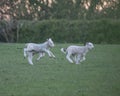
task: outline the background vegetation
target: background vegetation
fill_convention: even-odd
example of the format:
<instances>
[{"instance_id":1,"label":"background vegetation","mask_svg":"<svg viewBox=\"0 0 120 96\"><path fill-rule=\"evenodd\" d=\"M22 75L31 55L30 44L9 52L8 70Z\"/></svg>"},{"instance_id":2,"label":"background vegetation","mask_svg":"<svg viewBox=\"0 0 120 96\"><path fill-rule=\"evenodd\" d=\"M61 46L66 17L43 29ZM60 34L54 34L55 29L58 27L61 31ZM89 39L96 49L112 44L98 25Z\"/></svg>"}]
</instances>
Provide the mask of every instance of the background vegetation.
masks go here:
<instances>
[{"instance_id":1,"label":"background vegetation","mask_svg":"<svg viewBox=\"0 0 120 96\"><path fill-rule=\"evenodd\" d=\"M47 38L51 37L55 42L62 43L68 42L68 43L72 42L73 43L84 43L90 41L94 43L101 44L105 43L114 44L120 44L120 37L119 39L120 33L120 20L113 20L109 19L95 20L89 21L91 20L70 20L70 21L62 19L63 20L49 20L35 21L21 20L17 23L19 24L18 26L13 23L14 25L14 27L6 27L4 23L5 29L6 30L2 29L3 31L0 35L2 43L3 42L17 42L21 43L28 42L42 42L46 40L46 38ZM11 23L10 23L11 26L13 24ZM7 24L8 25L10 24L9 23ZM10 29L8 30L7 30L8 28ZM15 28L17 29L14 29Z\"/></svg>"},{"instance_id":2,"label":"background vegetation","mask_svg":"<svg viewBox=\"0 0 120 96\"><path fill-rule=\"evenodd\" d=\"M118 0L1 0L0 5L0 41L3 42L41 42L45 40L45 39L49 37L53 38L55 42L81 42L83 43L89 41L96 43L109 43L111 44L116 43L120 43L120 38L119 40L120 32L120 27L119 29L120 23L120 1Z\"/></svg>"},{"instance_id":3,"label":"background vegetation","mask_svg":"<svg viewBox=\"0 0 120 96\"><path fill-rule=\"evenodd\" d=\"M10 18L17 19L34 20L52 19L59 19L76 20L83 20L83 19L87 20L91 20L104 18L119 19L120 19L120 1L118 0L1 0L0 5L0 19Z\"/></svg>"},{"instance_id":4,"label":"background vegetation","mask_svg":"<svg viewBox=\"0 0 120 96\"><path fill-rule=\"evenodd\" d=\"M84 43L90 41L94 43L107 43L112 44L114 43L119 44L120 42L120 37L119 39L120 33L120 21L118 20L112 20L102 19L104 20L85 21L81 21L75 20L71 21L65 20L46 20L38 22L35 22L25 21L24 25L20 31L19 43L20 42L40 42L45 40L45 39L50 37L57 42L66 42L81 43L79 42Z\"/></svg>"}]
</instances>

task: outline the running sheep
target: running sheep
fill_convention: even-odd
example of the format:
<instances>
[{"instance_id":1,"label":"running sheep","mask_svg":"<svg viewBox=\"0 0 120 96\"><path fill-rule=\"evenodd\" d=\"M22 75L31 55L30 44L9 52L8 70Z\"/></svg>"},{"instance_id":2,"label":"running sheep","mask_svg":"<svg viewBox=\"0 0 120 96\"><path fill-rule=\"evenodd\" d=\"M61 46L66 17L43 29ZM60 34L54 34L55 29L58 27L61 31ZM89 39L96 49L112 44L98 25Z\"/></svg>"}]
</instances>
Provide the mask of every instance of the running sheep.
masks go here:
<instances>
[{"instance_id":1,"label":"running sheep","mask_svg":"<svg viewBox=\"0 0 120 96\"><path fill-rule=\"evenodd\" d=\"M74 61L77 65L78 64L86 59L85 57L88 51L94 48L94 47L93 43L89 42L88 43L87 42L85 46L80 46L72 45L68 47L65 49L66 48L61 48L61 51L66 54L66 58L70 63L74 63Z\"/></svg>"},{"instance_id":2,"label":"running sheep","mask_svg":"<svg viewBox=\"0 0 120 96\"><path fill-rule=\"evenodd\" d=\"M50 47L51 48L55 46L54 43L50 37L48 40L47 38L47 41L41 44L32 43L28 43L25 45L24 52L24 57L27 57L29 64L33 65L32 59L34 55L38 53L39 55L40 56L36 59L38 60L42 57L46 55L44 54L47 53L49 57L51 57L55 58L55 55L50 51Z\"/></svg>"}]
</instances>

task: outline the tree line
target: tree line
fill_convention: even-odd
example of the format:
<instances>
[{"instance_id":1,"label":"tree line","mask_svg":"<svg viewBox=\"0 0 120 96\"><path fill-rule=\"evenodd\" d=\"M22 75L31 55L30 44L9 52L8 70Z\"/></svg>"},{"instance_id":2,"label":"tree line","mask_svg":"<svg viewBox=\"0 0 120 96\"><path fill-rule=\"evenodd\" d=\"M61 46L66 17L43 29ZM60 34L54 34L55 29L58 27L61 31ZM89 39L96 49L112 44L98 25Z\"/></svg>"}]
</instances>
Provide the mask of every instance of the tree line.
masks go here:
<instances>
[{"instance_id":1,"label":"tree line","mask_svg":"<svg viewBox=\"0 0 120 96\"><path fill-rule=\"evenodd\" d=\"M116 43L120 40L115 38L119 38L117 34L119 34L119 29L120 21L117 19L120 19L120 1L118 0L1 0L0 3L0 42L24 42L29 41L29 39L33 42L40 40L40 41L43 40L44 42L44 38L47 38L47 36L53 37L57 42L60 42L59 39L64 37L64 41L61 42L78 42L80 41L83 42L88 41L88 39L95 42L96 43ZM106 24L110 25L106 27L105 23ZM61 32L66 33L62 35ZM36 34L33 37L32 34ZM34 24L34 29L33 27ZM94 39L92 38L95 37Z\"/></svg>"},{"instance_id":2,"label":"tree line","mask_svg":"<svg viewBox=\"0 0 120 96\"><path fill-rule=\"evenodd\" d=\"M120 17L120 1L118 0L1 0L0 3L0 19L6 19L13 18L18 20L22 19L31 20L35 20L52 19L64 19L73 20L75 19L84 20L82 19L87 20L105 18L119 19Z\"/></svg>"}]
</instances>

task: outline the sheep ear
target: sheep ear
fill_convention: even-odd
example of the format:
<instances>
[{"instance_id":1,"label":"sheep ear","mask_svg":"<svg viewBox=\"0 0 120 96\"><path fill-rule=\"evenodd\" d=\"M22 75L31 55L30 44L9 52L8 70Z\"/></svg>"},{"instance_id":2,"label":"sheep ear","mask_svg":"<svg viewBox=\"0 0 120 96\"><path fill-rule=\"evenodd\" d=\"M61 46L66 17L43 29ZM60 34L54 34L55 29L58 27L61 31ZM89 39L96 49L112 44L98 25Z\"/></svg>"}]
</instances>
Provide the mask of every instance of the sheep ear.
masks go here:
<instances>
[{"instance_id":1,"label":"sheep ear","mask_svg":"<svg viewBox=\"0 0 120 96\"><path fill-rule=\"evenodd\" d=\"M91 42L86 42L86 46L87 45Z\"/></svg>"}]
</instances>

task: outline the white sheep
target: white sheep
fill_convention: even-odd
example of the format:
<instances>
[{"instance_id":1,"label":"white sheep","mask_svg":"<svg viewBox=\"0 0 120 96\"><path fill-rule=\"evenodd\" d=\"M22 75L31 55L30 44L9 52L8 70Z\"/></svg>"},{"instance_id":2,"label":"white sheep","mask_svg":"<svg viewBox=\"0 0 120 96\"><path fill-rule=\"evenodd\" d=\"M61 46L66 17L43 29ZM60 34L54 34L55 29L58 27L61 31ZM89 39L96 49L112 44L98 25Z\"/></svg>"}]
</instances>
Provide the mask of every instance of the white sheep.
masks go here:
<instances>
[{"instance_id":1,"label":"white sheep","mask_svg":"<svg viewBox=\"0 0 120 96\"><path fill-rule=\"evenodd\" d=\"M94 45L92 43L88 42L88 44L87 42L85 46L80 46L72 45L68 47L65 49L66 48L61 48L61 51L64 53L66 53L66 58L70 63L74 63L74 61L77 65L78 64L86 59L85 56L87 52L93 48L94 48Z\"/></svg>"},{"instance_id":2,"label":"white sheep","mask_svg":"<svg viewBox=\"0 0 120 96\"><path fill-rule=\"evenodd\" d=\"M27 57L28 59L29 64L33 65L32 59L34 54L37 54L38 52L39 56L37 59L38 61L41 57L45 56L45 52L46 53L50 56L48 57L52 57L55 58L54 54L50 51L50 48L54 47L54 43L50 37L48 40L47 38L47 41L41 44L31 43L29 43L25 44L24 53L24 57Z\"/></svg>"}]
</instances>

